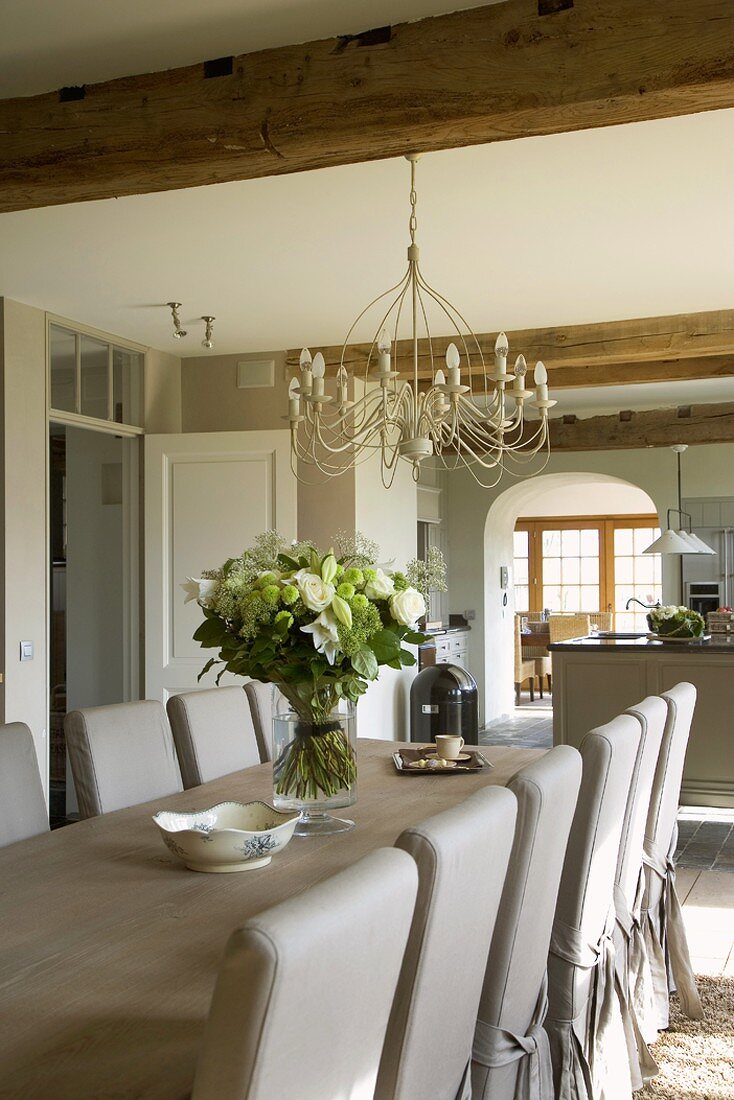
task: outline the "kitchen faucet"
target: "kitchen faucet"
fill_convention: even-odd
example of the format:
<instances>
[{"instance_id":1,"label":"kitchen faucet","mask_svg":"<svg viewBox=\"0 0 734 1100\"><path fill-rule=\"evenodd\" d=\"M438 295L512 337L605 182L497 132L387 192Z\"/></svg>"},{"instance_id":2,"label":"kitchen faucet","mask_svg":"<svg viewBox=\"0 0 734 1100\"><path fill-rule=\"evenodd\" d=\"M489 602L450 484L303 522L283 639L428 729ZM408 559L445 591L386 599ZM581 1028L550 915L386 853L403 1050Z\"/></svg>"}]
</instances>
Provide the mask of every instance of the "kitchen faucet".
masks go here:
<instances>
[{"instance_id":1,"label":"kitchen faucet","mask_svg":"<svg viewBox=\"0 0 734 1100\"><path fill-rule=\"evenodd\" d=\"M661 605L659 600L653 604L647 604L635 597L630 597L627 601L625 605L625 610L628 611L631 603L636 603L643 608L648 609L659 608Z\"/></svg>"}]
</instances>

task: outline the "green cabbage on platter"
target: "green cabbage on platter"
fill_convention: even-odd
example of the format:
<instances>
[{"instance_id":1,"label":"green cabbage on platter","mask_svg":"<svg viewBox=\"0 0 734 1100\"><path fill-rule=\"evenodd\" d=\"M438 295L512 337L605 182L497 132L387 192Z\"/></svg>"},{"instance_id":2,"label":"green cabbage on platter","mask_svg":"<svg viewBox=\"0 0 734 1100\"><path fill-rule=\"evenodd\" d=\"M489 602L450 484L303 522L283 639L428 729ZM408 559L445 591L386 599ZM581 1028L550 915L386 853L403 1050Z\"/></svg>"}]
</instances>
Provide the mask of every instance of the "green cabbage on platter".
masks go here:
<instances>
[{"instance_id":1,"label":"green cabbage on platter","mask_svg":"<svg viewBox=\"0 0 734 1100\"><path fill-rule=\"evenodd\" d=\"M653 631L660 636L695 639L703 635L705 627L705 621L700 614L684 606L669 605L653 609L649 612L649 617Z\"/></svg>"}]
</instances>

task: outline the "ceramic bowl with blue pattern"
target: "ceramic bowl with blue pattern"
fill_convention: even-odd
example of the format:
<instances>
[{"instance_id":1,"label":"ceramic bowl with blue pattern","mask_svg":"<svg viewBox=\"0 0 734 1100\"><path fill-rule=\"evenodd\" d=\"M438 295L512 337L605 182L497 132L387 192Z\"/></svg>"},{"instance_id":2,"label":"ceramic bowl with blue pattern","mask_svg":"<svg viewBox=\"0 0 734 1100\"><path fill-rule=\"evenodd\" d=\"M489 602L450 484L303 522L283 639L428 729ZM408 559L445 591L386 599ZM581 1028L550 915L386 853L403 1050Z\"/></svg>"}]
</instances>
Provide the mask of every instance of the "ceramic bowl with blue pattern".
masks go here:
<instances>
[{"instance_id":1,"label":"ceramic bowl with blue pattern","mask_svg":"<svg viewBox=\"0 0 734 1100\"><path fill-rule=\"evenodd\" d=\"M169 851L181 858L188 868L196 871L226 873L267 866L272 856L284 848L291 839L299 816L298 812L279 812L265 802L257 801L242 803L230 801L221 803L209 809L193 812L159 811L153 818Z\"/></svg>"}]
</instances>

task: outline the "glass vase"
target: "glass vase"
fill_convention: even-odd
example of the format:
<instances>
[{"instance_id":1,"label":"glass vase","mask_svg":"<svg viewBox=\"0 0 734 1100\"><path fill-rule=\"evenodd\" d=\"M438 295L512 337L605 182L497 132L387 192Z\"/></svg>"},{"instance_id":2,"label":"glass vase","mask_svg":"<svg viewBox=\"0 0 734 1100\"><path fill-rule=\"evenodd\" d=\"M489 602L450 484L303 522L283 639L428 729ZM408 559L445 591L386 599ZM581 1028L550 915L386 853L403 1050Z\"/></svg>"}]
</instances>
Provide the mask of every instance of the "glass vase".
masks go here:
<instances>
[{"instance_id":1,"label":"glass vase","mask_svg":"<svg viewBox=\"0 0 734 1100\"><path fill-rule=\"evenodd\" d=\"M349 700L343 700L318 723L307 720L296 712L286 698L277 693L273 721L273 779L275 808L282 811L299 811L300 816L294 833L301 836L324 835L345 831L354 827L354 821L332 816L328 811L353 805L357 798L356 728L356 708Z\"/></svg>"}]
</instances>

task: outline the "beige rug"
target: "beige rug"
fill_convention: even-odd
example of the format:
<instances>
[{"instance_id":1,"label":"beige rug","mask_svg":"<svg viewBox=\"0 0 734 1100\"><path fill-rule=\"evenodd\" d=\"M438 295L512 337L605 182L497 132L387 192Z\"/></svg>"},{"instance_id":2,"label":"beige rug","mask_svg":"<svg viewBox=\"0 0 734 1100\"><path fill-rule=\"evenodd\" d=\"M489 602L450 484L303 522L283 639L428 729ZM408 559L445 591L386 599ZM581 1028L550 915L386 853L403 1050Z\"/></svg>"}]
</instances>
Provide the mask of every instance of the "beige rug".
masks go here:
<instances>
[{"instance_id":1,"label":"beige rug","mask_svg":"<svg viewBox=\"0 0 734 1100\"><path fill-rule=\"evenodd\" d=\"M654 1097L658 1100L732 1100L734 1096L734 978L698 976L697 981L703 1004L705 1016L703 1021L691 1021L678 1010L676 997L672 999L671 1021L669 1030L661 1034L652 1051L661 1073L643 1090L636 1094L637 1100L645 1100Z\"/></svg>"}]
</instances>

